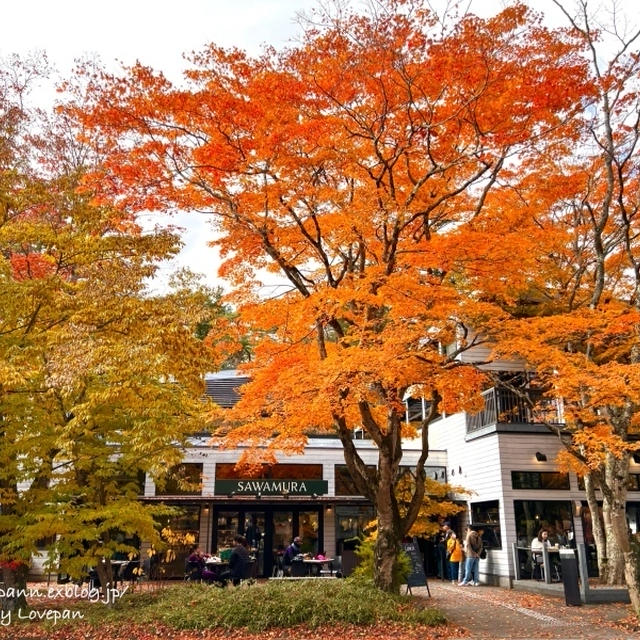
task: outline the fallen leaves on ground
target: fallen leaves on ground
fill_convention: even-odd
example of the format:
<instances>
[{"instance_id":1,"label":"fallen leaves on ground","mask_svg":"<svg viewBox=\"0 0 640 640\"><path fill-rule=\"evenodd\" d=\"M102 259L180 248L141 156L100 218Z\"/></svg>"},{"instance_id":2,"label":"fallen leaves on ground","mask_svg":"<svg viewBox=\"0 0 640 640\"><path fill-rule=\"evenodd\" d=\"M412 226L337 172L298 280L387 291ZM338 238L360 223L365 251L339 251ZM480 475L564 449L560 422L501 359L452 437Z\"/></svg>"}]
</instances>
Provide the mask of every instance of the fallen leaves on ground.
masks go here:
<instances>
[{"instance_id":1,"label":"fallen leaves on ground","mask_svg":"<svg viewBox=\"0 0 640 640\"><path fill-rule=\"evenodd\" d=\"M404 640L446 640L464 637L467 633L458 627L430 627L419 625L411 626L398 623L385 623L371 626L359 626L351 625L318 627L314 629L299 627L283 629L274 629L258 633L250 633L245 630L178 630L162 625L157 624L150 628L137 625L106 625L96 628L85 625L63 626L53 629L46 629L37 624L17 625L0 629L0 640L80 640L323 640Z\"/></svg>"}]
</instances>

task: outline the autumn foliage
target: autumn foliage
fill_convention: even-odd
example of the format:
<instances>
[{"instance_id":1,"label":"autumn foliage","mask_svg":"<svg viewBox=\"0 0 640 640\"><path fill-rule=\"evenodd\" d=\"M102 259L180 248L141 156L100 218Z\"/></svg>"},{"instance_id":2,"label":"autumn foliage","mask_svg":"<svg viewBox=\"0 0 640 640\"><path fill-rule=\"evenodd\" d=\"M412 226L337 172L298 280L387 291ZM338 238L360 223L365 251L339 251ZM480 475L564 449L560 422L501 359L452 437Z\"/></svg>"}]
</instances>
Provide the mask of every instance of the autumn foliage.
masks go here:
<instances>
[{"instance_id":1,"label":"autumn foliage","mask_svg":"<svg viewBox=\"0 0 640 640\"><path fill-rule=\"evenodd\" d=\"M154 516L167 509L140 504L140 474L161 477L182 455L175 445L203 424L202 372L208 362L206 348L195 336L196 325L212 315L208 295L187 278L164 296L151 296L145 287L161 261L171 258L178 249L178 237L166 229L145 234L126 212L91 202L93 195L80 187L82 176L96 160L87 148L66 138L64 120L45 121L27 108L22 91L42 70L35 62L22 66L15 59L9 69L0 64L0 451L0 556L3 584L11 586L24 580L33 554L46 548L50 570L80 577L114 553L138 553L131 542L135 536L160 543ZM3 606L11 607L11 598L3 598Z\"/></svg>"},{"instance_id":2,"label":"autumn foliage","mask_svg":"<svg viewBox=\"0 0 640 640\"><path fill-rule=\"evenodd\" d=\"M105 160L88 184L100 200L127 211L193 209L212 212L223 262L219 273L234 287L229 298L237 308L236 328L252 337L255 358L247 368L252 378L236 411L241 426L225 433L225 442L262 445L275 452L300 450L309 431L332 431L342 440L347 464L359 490L375 504L378 511L377 584L387 589L400 537L411 528L424 497L424 483L419 481L407 510L400 514L394 493L399 474L403 436L419 437L422 451L415 473L420 481L428 451L428 423L436 414L479 409L484 373L458 357L471 346L498 336L538 266L540 231L535 215L559 197L540 188L540 173L570 148L580 135L576 120L593 91L578 39L567 32L544 29L538 16L516 3L488 20L467 15L444 27L421 3L387 0L369 14L320 8L306 23L300 44L279 52L267 49L258 58L212 45L191 57L183 85L174 86L160 73L138 64L117 77L87 66L79 80L87 88L82 104L72 111ZM404 425L403 400L408 393L427 398L431 413L417 432ZM362 427L379 451L379 467L373 472L362 463L350 433ZM274 296L262 296L261 281L276 273L287 283Z\"/></svg>"}]
</instances>

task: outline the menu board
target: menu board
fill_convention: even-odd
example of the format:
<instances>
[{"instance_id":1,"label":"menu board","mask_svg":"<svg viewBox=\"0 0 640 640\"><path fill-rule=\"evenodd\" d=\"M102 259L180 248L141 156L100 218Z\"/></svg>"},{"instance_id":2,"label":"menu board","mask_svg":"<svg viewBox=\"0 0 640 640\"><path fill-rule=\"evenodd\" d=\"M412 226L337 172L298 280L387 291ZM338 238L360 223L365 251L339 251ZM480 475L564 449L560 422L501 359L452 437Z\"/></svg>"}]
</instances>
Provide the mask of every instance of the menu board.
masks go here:
<instances>
[{"instance_id":1,"label":"menu board","mask_svg":"<svg viewBox=\"0 0 640 640\"><path fill-rule=\"evenodd\" d=\"M425 574L422 556L415 538L413 540L402 543L402 547L409 557L411 561L412 570L407 579L407 584L408 588L422 586L427 586L426 574Z\"/></svg>"}]
</instances>

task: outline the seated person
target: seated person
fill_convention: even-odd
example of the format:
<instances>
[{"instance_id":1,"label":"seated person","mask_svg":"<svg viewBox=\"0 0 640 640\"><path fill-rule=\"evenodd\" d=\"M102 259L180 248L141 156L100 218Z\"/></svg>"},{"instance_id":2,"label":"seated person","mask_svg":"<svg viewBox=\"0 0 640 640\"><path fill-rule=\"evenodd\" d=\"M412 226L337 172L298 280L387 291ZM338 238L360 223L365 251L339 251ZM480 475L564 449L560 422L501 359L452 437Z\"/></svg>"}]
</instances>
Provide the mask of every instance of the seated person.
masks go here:
<instances>
[{"instance_id":1,"label":"seated person","mask_svg":"<svg viewBox=\"0 0 640 640\"><path fill-rule=\"evenodd\" d=\"M557 549L557 545L551 545L549 538L549 531L545 528L541 528L538 533L537 537L533 539L531 546L531 550L534 563L533 576L536 579L542 579L542 574L541 567L543 564L543 548L547 548L547 551Z\"/></svg>"},{"instance_id":2,"label":"seated person","mask_svg":"<svg viewBox=\"0 0 640 640\"><path fill-rule=\"evenodd\" d=\"M200 548L197 547L192 550L192 553L188 556L186 564L186 578L190 580L201 580L205 564L206 559Z\"/></svg>"},{"instance_id":3,"label":"seated person","mask_svg":"<svg viewBox=\"0 0 640 640\"><path fill-rule=\"evenodd\" d=\"M285 575L290 576L291 574L291 568L293 561L295 557L301 554L302 539L298 536L296 536L291 543L284 552L282 560L283 562L283 568Z\"/></svg>"},{"instance_id":4,"label":"seated person","mask_svg":"<svg viewBox=\"0 0 640 640\"><path fill-rule=\"evenodd\" d=\"M240 584L241 580L246 578L250 559L248 548L248 542L244 536L237 534L234 538L235 545L231 553L229 561L229 569L221 574L216 580L225 587L230 579L235 586Z\"/></svg>"}]
</instances>

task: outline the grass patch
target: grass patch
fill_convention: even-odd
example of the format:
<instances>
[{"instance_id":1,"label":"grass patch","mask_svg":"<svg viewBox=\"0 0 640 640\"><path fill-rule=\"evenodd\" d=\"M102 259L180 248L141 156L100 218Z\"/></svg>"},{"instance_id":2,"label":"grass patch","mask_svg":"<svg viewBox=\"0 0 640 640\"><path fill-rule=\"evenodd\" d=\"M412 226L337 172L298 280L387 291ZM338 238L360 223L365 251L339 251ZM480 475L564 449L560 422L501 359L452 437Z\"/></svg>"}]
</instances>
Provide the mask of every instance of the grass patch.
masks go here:
<instances>
[{"instance_id":1,"label":"grass patch","mask_svg":"<svg viewBox=\"0 0 640 640\"><path fill-rule=\"evenodd\" d=\"M364 581L347 579L346 580L274 581L226 589L189 583L170 586L163 590L126 595L110 608L101 604L79 603L86 623L100 625L110 622L125 622L137 624L160 622L177 629L230 629L243 628L255 633L273 628L286 628L303 625L313 628L325 625L340 624L371 625L386 621L434 626L444 624L446 620L443 614L435 609L423 608L411 597L383 593Z\"/></svg>"}]
</instances>

